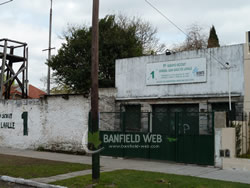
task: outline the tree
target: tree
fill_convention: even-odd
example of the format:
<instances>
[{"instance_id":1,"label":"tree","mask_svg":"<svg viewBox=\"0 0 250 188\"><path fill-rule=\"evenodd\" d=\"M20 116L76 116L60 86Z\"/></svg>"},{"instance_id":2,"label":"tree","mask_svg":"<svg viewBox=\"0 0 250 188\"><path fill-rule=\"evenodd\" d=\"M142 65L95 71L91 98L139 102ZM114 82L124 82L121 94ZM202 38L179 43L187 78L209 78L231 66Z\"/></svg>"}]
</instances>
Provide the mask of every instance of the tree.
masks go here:
<instances>
[{"instance_id":1,"label":"tree","mask_svg":"<svg viewBox=\"0 0 250 188\"><path fill-rule=\"evenodd\" d=\"M53 77L50 77L51 90L50 93L53 94L65 94L74 93L74 91L73 91L66 85L62 83L59 83L56 79L56 78L52 76ZM47 87L47 76L44 76L40 78L40 83L41 81L43 85L44 86L40 88L41 90L46 91Z\"/></svg>"},{"instance_id":2,"label":"tree","mask_svg":"<svg viewBox=\"0 0 250 188\"><path fill-rule=\"evenodd\" d=\"M126 17L119 16L117 19L115 15L108 15L104 18L99 20L99 31L100 29L99 38L99 87L115 87L115 60L117 59L141 56L150 50L154 50L152 46L157 41L155 36L156 32L149 24L138 19L133 19L132 21ZM65 85L76 92L88 92L90 87L91 81L90 77L91 61L91 27L84 26L82 27L71 27L64 35L65 42L64 42L59 50L57 55L52 57L48 64L54 71L54 75L56 78L57 83ZM146 46L151 40L152 45Z\"/></svg>"},{"instance_id":3,"label":"tree","mask_svg":"<svg viewBox=\"0 0 250 188\"><path fill-rule=\"evenodd\" d=\"M146 55L150 55L154 54L163 53L165 52L166 48L165 44L160 43L158 38L156 38L157 30L157 28L151 26L150 22L144 21L140 18L136 17L129 18L126 16L120 14L117 18L117 23L124 29L126 29L132 26L135 27L136 31L136 35L141 42L143 47L143 54Z\"/></svg>"},{"instance_id":4,"label":"tree","mask_svg":"<svg viewBox=\"0 0 250 188\"><path fill-rule=\"evenodd\" d=\"M203 29L202 27L196 24L191 24L187 29L187 36L184 43L180 44L181 45L176 45L173 49L173 51L183 51L194 50L203 49L207 47L207 36L208 35L204 34Z\"/></svg>"},{"instance_id":5,"label":"tree","mask_svg":"<svg viewBox=\"0 0 250 188\"><path fill-rule=\"evenodd\" d=\"M220 47L218 36L217 37L216 31L214 26L213 24L210 30L210 34L209 35L207 48Z\"/></svg>"}]
</instances>

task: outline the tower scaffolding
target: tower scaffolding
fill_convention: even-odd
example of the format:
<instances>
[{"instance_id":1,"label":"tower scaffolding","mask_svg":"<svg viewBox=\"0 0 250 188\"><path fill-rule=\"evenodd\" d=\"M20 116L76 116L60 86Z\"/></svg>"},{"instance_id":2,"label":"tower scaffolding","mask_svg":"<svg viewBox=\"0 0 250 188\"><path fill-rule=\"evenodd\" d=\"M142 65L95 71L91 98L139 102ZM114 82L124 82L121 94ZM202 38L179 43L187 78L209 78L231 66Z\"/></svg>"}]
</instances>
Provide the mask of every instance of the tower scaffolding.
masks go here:
<instances>
[{"instance_id":1,"label":"tower scaffolding","mask_svg":"<svg viewBox=\"0 0 250 188\"><path fill-rule=\"evenodd\" d=\"M0 39L0 58L2 61L0 68L0 99L10 99L11 95L11 88L14 82L16 81L20 89L21 95L22 93L22 98L27 98L28 94L28 50L27 43L25 43L8 39Z\"/></svg>"}]
</instances>

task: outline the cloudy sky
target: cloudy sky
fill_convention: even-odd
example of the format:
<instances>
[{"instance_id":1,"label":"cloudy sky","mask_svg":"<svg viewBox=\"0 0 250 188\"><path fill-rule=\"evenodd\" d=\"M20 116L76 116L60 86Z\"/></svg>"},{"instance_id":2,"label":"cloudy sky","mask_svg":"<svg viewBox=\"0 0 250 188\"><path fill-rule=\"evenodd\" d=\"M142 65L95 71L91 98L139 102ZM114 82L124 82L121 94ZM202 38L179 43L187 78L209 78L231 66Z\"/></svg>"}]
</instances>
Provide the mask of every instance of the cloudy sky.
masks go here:
<instances>
[{"instance_id":1,"label":"cloudy sky","mask_svg":"<svg viewBox=\"0 0 250 188\"><path fill-rule=\"evenodd\" d=\"M239 0L235 1L229 0L212 0L208 1L196 0L148 0L178 26L184 30L190 25L195 23L201 25L207 33L211 25L215 25L221 45L225 45L236 44L245 42L245 31L250 30L249 18L250 8L250 0ZM47 52L41 51L48 47L49 14L50 0L13 0L12 2L0 6L0 38L7 38L28 43L29 47L29 79L30 83L40 88L45 88L40 79L47 75L47 68L44 63L47 57ZM143 0L100 0L100 19L108 14L122 13L128 16L137 16L149 22L154 26L158 28L158 37L162 43L165 43L170 49L172 45L184 41L185 35L178 30L161 15L158 13ZM55 55L60 47L62 40L59 38L68 25L72 25L91 24L92 10L92 0L53 0L53 24L52 47L56 47L57 50L53 50L52 54ZM0 0L1 3L7 0Z\"/></svg>"}]
</instances>

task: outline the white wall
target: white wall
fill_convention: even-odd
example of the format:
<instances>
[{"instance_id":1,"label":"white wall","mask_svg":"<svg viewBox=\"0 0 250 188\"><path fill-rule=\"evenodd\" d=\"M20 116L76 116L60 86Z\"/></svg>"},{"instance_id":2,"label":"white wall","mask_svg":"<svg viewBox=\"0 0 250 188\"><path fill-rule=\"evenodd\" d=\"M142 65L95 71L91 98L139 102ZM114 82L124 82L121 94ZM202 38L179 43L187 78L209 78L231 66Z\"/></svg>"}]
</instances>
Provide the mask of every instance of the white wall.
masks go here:
<instances>
[{"instance_id":1,"label":"white wall","mask_svg":"<svg viewBox=\"0 0 250 188\"><path fill-rule=\"evenodd\" d=\"M245 79L245 89L244 106L244 111L248 113L250 113L250 45L248 41L249 41L248 36L248 31L246 34L246 44L244 46L244 56L245 62L244 60L245 65L244 63L245 75L244 73Z\"/></svg>"},{"instance_id":2,"label":"white wall","mask_svg":"<svg viewBox=\"0 0 250 188\"><path fill-rule=\"evenodd\" d=\"M13 100L1 101L0 106L0 114L12 114L12 118L8 118L6 119L0 118L0 122L15 122L15 129L4 128L0 128L0 141L1 147L9 147L25 149L34 149L42 146L47 149L68 150L74 150L80 147L84 131L87 129L88 123L89 100L81 96L71 96L67 99L63 99L62 96L51 96L44 99ZM21 116L24 111L28 111L28 136L23 136L23 120Z\"/></svg>"},{"instance_id":3,"label":"white wall","mask_svg":"<svg viewBox=\"0 0 250 188\"><path fill-rule=\"evenodd\" d=\"M220 150L229 150L230 152L230 157L228 158L235 158L236 153L235 148L236 145L235 140L235 128L215 128L215 166L218 167L223 167L223 160L227 158L228 157L220 157Z\"/></svg>"},{"instance_id":4,"label":"white wall","mask_svg":"<svg viewBox=\"0 0 250 188\"><path fill-rule=\"evenodd\" d=\"M221 139L222 139L221 136L222 133L221 128L215 128L215 133L214 131L215 135L215 166L221 168L222 168L222 158L220 156L220 151L222 147L221 144L222 146Z\"/></svg>"},{"instance_id":5,"label":"white wall","mask_svg":"<svg viewBox=\"0 0 250 188\"><path fill-rule=\"evenodd\" d=\"M229 62L232 67L231 72L231 79L232 83L231 86L232 96L240 96L244 95L244 54L243 45L234 45L230 46L227 46L202 50L181 52L173 54L169 56L163 55L147 56L136 58L122 59L116 61L116 87L118 91L117 95L117 99L126 99L149 98L165 98L188 97L193 97L198 96L202 97L211 96L228 96L228 74L227 70L223 70L221 65L215 60L215 58L223 63ZM207 82L203 83L176 84L170 85L156 85L152 86L146 85L146 65L149 63L153 63L170 61L188 59L192 59L194 58L206 58L207 68Z\"/></svg>"},{"instance_id":6,"label":"white wall","mask_svg":"<svg viewBox=\"0 0 250 188\"><path fill-rule=\"evenodd\" d=\"M81 151L81 144L84 133L88 127L88 115L90 108L90 99L86 98L81 95L60 95L56 96L48 96L42 99L14 100L0 100L0 147L8 147L24 149L37 149L38 147L42 147L46 149L68 151ZM108 108L111 112L114 107L115 90L101 90L100 95L100 110ZM28 136L23 136L23 120L21 117L22 113L28 111ZM15 129L9 128L1 128L4 122L15 123ZM2 114L12 114L12 118L2 118Z\"/></svg>"}]
</instances>

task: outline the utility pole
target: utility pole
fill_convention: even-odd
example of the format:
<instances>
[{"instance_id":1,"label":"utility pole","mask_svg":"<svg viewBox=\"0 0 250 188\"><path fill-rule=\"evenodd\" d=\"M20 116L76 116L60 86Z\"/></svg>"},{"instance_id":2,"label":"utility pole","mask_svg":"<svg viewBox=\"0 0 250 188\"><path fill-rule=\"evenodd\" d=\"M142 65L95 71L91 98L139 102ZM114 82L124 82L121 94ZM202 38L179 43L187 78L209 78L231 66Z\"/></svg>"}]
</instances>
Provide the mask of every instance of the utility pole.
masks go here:
<instances>
[{"instance_id":1,"label":"utility pole","mask_svg":"<svg viewBox=\"0 0 250 188\"><path fill-rule=\"evenodd\" d=\"M52 60L51 59L51 40L52 24L52 0L51 1L50 11L50 15L49 30L49 40L48 55L48 61ZM47 93L49 96L50 92L50 68L48 65L48 69L47 82Z\"/></svg>"},{"instance_id":2,"label":"utility pole","mask_svg":"<svg viewBox=\"0 0 250 188\"><path fill-rule=\"evenodd\" d=\"M226 66L227 64L226 68L228 72L228 90L229 104L229 110L231 113L232 108L231 101L231 82L230 69L232 68L228 62L226 62Z\"/></svg>"},{"instance_id":3,"label":"utility pole","mask_svg":"<svg viewBox=\"0 0 250 188\"><path fill-rule=\"evenodd\" d=\"M91 125L91 129L92 133L95 133L99 131L99 121L98 114L99 116L98 107L98 100L99 96L98 91L98 79L99 59L99 20L98 22L99 14L99 0L93 0L93 5L92 26L92 55L91 78ZM99 180L100 176L100 155L101 154L97 153L92 155L92 180L93 182L97 182ZM99 148L95 148L93 149L97 149Z\"/></svg>"}]
</instances>

